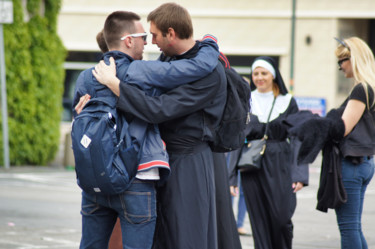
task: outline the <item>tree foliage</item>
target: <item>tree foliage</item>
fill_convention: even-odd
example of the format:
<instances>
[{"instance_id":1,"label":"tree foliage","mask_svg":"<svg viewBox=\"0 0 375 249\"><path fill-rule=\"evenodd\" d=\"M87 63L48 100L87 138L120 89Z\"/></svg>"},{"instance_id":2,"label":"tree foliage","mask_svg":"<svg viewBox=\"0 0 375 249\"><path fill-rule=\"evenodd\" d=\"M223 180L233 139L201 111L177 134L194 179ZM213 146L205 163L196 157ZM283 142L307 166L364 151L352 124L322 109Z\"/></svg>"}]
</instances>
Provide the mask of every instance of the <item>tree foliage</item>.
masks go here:
<instances>
[{"instance_id":1,"label":"tree foliage","mask_svg":"<svg viewBox=\"0 0 375 249\"><path fill-rule=\"evenodd\" d=\"M4 42L6 70L9 140L10 161L12 165L44 165L53 160L58 149L59 143L64 74L63 64L66 56L66 51L57 33L57 19L61 4L61 0L26 0L26 7L22 5L25 1L19 0L13 0L13 24L4 24ZM1 146L0 165L3 161L3 145L1 141ZM2 142L2 131L0 135Z\"/></svg>"}]
</instances>

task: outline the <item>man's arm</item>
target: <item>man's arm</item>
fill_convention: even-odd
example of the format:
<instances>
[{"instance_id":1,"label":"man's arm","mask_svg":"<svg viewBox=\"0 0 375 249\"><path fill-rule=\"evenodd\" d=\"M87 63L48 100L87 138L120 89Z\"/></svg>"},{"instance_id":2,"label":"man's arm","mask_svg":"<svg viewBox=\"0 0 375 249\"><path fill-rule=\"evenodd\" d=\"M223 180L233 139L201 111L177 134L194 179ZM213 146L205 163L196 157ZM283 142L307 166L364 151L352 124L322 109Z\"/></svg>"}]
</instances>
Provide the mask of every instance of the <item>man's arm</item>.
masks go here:
<instances>
[{"instance_id":1,"label":"man's arm","mask_svg":"<svg viewBox=\"0 0 375 249\"><path fill-rule=\"evenodd\" d=\"M184 59L167 62L157 61L147 61L137 60L132 62L127 70L126 77L122 80L127 83L137 84L147 89L154 87L157 87L164 90L169 90L184 84L197 80L211 73L216 67L218 62L219 52L218 46L216 40L213 36L206 35L200 44L200 49L195 57L188 59Z\"/></svg>"},{"instance_id":2,"label":"man's arm","mask_svg":"<svg viewBox=\"0 0 375 249\"><path fill-rule=\"evenodd\" d=\"M125 112L128 112L149 123L159 123L187 115L196 111L204 108L212 104L212 100L220 95L225 93L219 93L220 85L226 83L222 82L225 78L223 70L221 75L216 70L203 79L187 84L181 86L171 90L159 96L147 96L145 92L134 86L128 84L122 83L119 84L120 94L116 107Z\"/></svg>"},{"instance_id":3,"label":"man's arm","mask_svg":"<svg viewBox=\"0 0 375 249\"><path fill-rule=\"evenodd\" d=\"M343 113L342 118L344 122L345 126L345 131L344 136L347 136L353 129L357 123L358 123L364 112L366 107L366 104L356 99L350 99L347 104Z\"/></svg>"},{"instance_id":4,"label":"man's arm","mask_svg":"<svg viewBox=\"0 0 375 249\"><path fill-rule=\"evenodd\" d=\"M134 86L121 82L116 76L116 69L114 59L110 57L110 65L108 66L103 62L99 63L92 72L96 79L109 88L119 97L117 106L121 111L128 112L149 123L160 123L172 119L183 116L201 109L210 104L210 101L217 95L220 88L220 81L226 79L223 69L221 75L215 71L203 79L190 84L186 84L171 90L164 94L152 97L146 95L144 91Z\"/></svg>"}]
</instances>

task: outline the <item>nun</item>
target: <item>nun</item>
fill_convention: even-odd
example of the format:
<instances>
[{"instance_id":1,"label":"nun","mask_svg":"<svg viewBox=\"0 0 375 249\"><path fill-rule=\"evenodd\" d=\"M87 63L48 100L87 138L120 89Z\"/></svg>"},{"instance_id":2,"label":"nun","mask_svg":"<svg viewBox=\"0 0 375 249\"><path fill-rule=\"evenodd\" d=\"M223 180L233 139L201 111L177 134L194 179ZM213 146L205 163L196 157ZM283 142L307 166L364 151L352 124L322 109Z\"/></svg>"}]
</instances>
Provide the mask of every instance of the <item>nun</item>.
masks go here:
<instances>
[{"instance_id":1,"label":"nun","mask_svg":"<svg viewBox=\"0 0 375 249\"><path fill-rule=\"evenodd\" d=\"M296 192L308 185L308 165L297 165L296 161L298 145L298 141L288 138L287 130L281 121L289 115L298 112L298 107L295 99L289 94L275 61L270 57L262 56L256 58L252 65L251 80L251 121L247 128L247 140L261 139L264 135L267 121L269 119L268 136L265 152L261 164L261 171L241 172L241 179L253 236L255 249L285 249L292 248L293 228L292 217L296 207ZM230 182L231 190L236 194L236 163L240 155L240 151L234 151L231 157L230 166L232 170Z\"/></svg>"}]
</instances>

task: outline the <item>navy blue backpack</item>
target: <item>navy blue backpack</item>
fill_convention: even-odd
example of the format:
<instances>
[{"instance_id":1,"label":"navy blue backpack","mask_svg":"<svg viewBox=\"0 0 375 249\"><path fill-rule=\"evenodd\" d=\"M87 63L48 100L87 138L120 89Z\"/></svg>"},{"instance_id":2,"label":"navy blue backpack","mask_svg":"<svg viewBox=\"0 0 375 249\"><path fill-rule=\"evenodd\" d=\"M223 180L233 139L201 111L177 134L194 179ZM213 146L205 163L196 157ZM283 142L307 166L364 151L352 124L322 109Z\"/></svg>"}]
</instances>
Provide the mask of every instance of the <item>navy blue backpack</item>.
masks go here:
<instances>
[{"instance_id":1,"label":"navy blue backpack","mask_svg":"<svg viewBox=\"0 0 375 249\"><path fill-rule=\"evenodd\" d=\"M91 70L85 70L85 84L87 84L87 89L91 89L91 99L85 106L80 114L73 120L71 133L72 141L72 146L75 159L75 168L77 176L77 182L81 189L88 193L93 193L105 195L111 195L123 193L129 186L136 175L139 159L138 153L140 149L133 142L128 130L128 123L123 115L119 115L114 101L107 97L96 97L92 86L88 85L92 76Z\"/></svg>"}]
</instances>

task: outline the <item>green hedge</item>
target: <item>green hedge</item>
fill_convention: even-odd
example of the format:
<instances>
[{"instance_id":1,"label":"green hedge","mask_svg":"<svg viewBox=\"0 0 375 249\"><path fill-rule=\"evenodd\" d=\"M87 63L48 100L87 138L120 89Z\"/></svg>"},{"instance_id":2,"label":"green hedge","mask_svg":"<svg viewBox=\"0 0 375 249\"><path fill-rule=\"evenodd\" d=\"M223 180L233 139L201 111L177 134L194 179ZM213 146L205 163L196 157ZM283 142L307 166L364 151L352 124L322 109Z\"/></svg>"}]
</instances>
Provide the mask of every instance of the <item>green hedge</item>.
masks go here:
<instances>
[{"instance_id":1,"label":"green hedge","mask_svg":"<svg viewBox=\"0 0 375 249\"><path fill-rule=\"evenodd\" d=\"M13 0L13 24L4 24L4 38L6 73L9 134L10 160L11 165L45 165L54 158L59 146L59 136L62 107L63 84L65 71L63 65L66 55L66 51L57 33L57 18L61 4L61 0L27 0L26 10L22 4L23 0ZM0 165L3 165L3 153L2 132L0 133L1 143ZM24 13L27 13L28 20L26 23ZM43 9L44 13L40 14Z\"/></svg>"}]
</instances>

